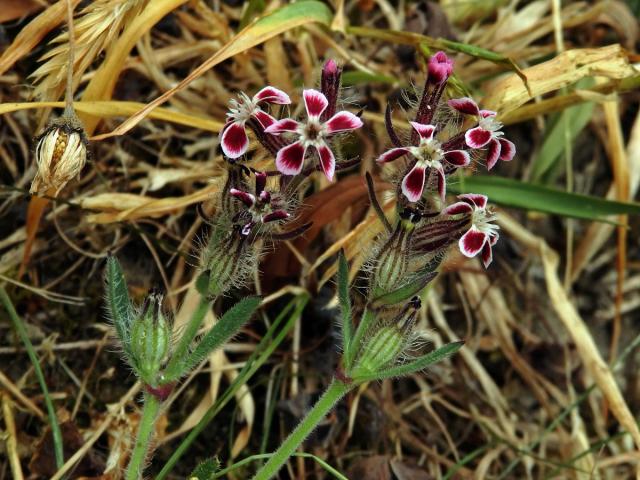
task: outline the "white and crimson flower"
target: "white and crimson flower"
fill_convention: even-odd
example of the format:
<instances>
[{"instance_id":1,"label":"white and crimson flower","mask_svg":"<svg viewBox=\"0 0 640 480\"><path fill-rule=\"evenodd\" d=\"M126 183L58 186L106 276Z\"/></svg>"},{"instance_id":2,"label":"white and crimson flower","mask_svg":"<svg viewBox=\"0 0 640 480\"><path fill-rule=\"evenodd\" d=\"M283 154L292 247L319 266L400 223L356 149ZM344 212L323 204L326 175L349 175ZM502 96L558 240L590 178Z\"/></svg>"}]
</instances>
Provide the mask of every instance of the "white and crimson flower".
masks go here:
<instances>
[{"instance_id":1,"label":"white and crimson flower","mask_svg":"<svg viewBox=\"0 0 640 480\"><path fill-rule=\"evenodd\" d=\"M266 128L264 132L272 134L293 133L298 137L295 142L280 149L276 157L276 168L285 175L297 175L302 171L308 150L311 146L316 150L321 168L328 180L332 180L334 175L336 162L335 157L327 141L333 135L354 130L360 128L363 124L359 117L349 111L341 111L336 113L324 123L319 119L326 109L329 102L324 94L314 89L303 90L303 97L307 114L307 122L299 122L290 118L279 120Z\"/></svg>"},{"instance_id":2,"label":"white and crimson flower","mask_svg":"<svg viewBox=\"0 0 640 480\"><path fill-rule=\"evenodd\" d=\"M459 248L463 255L470 258L476 256L480 252L485 269L492 261L492 248L496 243L499 237L498 231L500 227L492 223L496 217L492 212L487 209L487 196L478 194L464 194L457 197L462 201L453 204L446 208L444 213L448 215L465 215L470 217L471 226L462 236L459 241Z\"/></svg>"},{"instance_id":3,"label":"white and crimson flower","mask_svg":"<svg viewBox=\"0 0 640 480\"><path fill-rule=\"evenodd\" d=\"M449 100L448 104L453 108L461 113L476 116L478 122L478 126L468 130L465 134L465 140L467 145L472 148L477 149L482 148L488 145L487 161L487 169L491 170L495 165L499 159L503 161L509 161L513 159L516 151L515 145L509 140L502 138L504 134L501 130L503 125L496 118L497 112L489 110L481 110L473 99L466 97Z\"/></svg>"},{"instance_id":4,"label":"white and crimson flower","mask_svg":"<svg viewBox=\"0 0 640 480\"><path fill-rule=\"evenodd\" d=\"M446 182L443 164L444 160L455 167L462 167L470 164L470 156L465 150L458 150L443 151L442 145L434 136L436 127L432 125L421 124L416 122L410 122L412 126L419 135L419 144L415 146L393 148L382 154L376 161L380 163L390 162L408 154L415 158L415 163L411 169L404 177L401 185L402 191L409 201L416 202L421 198L425 186L427 169L433 169L438 175L438 191L443 200L446 193Z\"/></svg>"},{"instance_id":5,"label":"white and crimson flower","mask_svg":"<svg viewBox=\"0 0 640 480\"><path fill-rule=\"evenodd\" d=\"M255 173L256 181L255 195L238 189L231 188L228 193L233 197L241 201L245 205L246 209L238 213L233 221L242 223L241 235L247 236L255 226L286 219L291 216L284 208L284 201L278 196L272 195L269 191L265 190L267 175L261 172Z\"/></svg>"},{"instance_id":6,"label":"white and crimson flower","mask_svg":"<svg viewBox=\"0 0 640 480\"><path fill-rule=\"evenodd\" d=\"M259 91L251 99L241 91L238 98L230 100L230 108L227 114L227 122L223 129L220 142L223 151L226 156L233 159L240 157L246 152L249 144L249 140L246 131L246 122L253 118L259 122L263 129L271 125L276 121L273 117L260 108L260 104L264 103L284 105L291 103L289 96L285 92L273 87L267 86Z\"/></svg>"}]
</instances>

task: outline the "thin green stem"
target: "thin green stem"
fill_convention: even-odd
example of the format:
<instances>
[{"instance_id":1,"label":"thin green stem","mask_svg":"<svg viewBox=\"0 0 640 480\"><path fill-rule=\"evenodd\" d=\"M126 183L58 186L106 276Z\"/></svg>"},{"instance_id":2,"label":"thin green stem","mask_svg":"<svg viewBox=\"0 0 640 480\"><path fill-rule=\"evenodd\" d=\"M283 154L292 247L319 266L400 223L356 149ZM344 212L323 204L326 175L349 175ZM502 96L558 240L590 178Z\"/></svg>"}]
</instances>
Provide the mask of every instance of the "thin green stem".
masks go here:
<instances>
[{"instance_id":1,"label":"thin green stem","mask_svg":"<svg viewBox=\"0 0 640 480\"><path fill-rule=\"evenodd\" d=\"M256 454L241 460L226 468L215 473L212 478L214 479L223 477L229 473L254 461L268 459L272 457L272 454ZM295 453L291 456L297 457L313 459L328 472L332 474L336 478L340 480L349 480L344 475L320 458L312 454L306 453Z\"/></svg>"},{"instance_id":2,"label":"thin green stem","mask_svg":"<svg viewBox=\"0 0 640 480\"><path fill-rule=\"evenodd\" d=\"M200 433L204 430L220 411L234 396L241 386L245 384L265 362L285 338L309 300L309 296L305 294L295 298L283 309L265 334L252 355L234 381L218 400L209 408L203 417L176 449L157 476L155 480L164 480ZM275 332L290 313L291 314L280 332L274 337ZM295 307L294 313L290 312Z\"/></svg>"},{"instance_id":3,"label":"thin green stem","mask_svg":"<svg viewBox=\"0 0 640 480\"><path fill-rule=\"evenodd\" d=\"M47 410L48 420L52 434L56 466L59 470L64 464L63 443L61 431L58 423L56 414L37 355L29 338L24 324L18 315L4 287L0 286L0 300L9 314L10 319L17 333L24 345L33 367L43 395Z\"/></svg>"},{"instance_id":4,"label":"thin green stem","mask_svg":"<svg viewBox=\"0 0 640 480\"><path fill-rule=\"evenodd\" d=\"M274 453L267 462L257 473L252 480L268 480L274 477L282 466L295 452L295 451L323 419L326 415L335 405L352 387L336 379L334 379L325 392L301 422Z\"/></svg>"},{"instance_id":5,"label":"thin green stem","mask_svg":"<svg viewBox=\"0 0 640 480\"><path fill-rule=\"evenodd\" d=\"M139 480L142 476L150 445L152 440L156 422L157 421L161 406L160 400L153 395L145 393L144 397L143 412L140 420L138 432L136 440L126 474L126 480Z\"/></svg>"},{"instance_id":6,"label":"thin green stem","mask_svg":"<svg viewBox=\"0 0 640 480\"><path fill-rule=\"evenodd\" d=\"M189 348L195 337L207 313L211 309L212 302L204 296L202 296L197 307L182 333L173 353L170 361L165 370L164 374L167 381L173 381L178 379L184 374L183 369L185 362L189 352Z\"/></svg>"}]
</instances>

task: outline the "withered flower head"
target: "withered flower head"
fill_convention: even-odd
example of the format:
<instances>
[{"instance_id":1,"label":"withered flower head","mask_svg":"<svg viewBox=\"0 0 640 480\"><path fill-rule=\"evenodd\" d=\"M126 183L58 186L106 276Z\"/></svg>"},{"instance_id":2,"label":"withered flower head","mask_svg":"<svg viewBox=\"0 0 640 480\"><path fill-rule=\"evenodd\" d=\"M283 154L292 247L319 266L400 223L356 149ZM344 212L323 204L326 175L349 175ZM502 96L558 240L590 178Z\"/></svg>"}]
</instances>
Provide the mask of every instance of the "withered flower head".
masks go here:
<instances>
[{"instance_id":1,"label":"withered flower head","mask_svg":"<svg viewBox=\"0 0 640 480\"><path fill-rule=\"evenodd\" d=\"M80 121L63 116L63 117L51 123L47 128L36 140L35 154L37 165L37 170L30 189L31 194L58 194L70 180L79 175L86 162L88 142Z\"/></svg>"}]
</instances>

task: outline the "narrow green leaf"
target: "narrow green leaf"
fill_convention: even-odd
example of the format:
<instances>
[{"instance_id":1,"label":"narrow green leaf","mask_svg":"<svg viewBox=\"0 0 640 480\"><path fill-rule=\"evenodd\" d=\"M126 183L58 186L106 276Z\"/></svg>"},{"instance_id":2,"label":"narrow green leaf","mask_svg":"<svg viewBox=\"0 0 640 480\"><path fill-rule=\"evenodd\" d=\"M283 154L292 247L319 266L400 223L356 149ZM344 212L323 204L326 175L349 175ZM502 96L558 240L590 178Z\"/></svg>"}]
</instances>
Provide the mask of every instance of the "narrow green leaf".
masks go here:
<instances>
[{"instance_id":1,"label":"narrow green leaf","mask_svg":"<svg viewBox=\"0 0 640 480\"><path fill-rule=\"evenodd\" d=\"M441 361L447 357L454 354L464 345L464 341L459 341L446 344L436 350L405 364L390 368L384 371L373 374L362 374L353 379L355 382L362 383L367 381L380 380L403 376L418 372L433 364Z\"/></svg>"},{"instance_id":2,"label":"narrow green leaf","mask_svg":"<svg viewBox=\"0 0 640 480\"><path fill-rule=\"evenodd\" d=\"M416 295L423 289L437 276L438 272L432 271L413 279L395 290L378 297L372 300L372 307L375 309L385 305L392 305L400 303L407 300Z\"/></svg>"},{"instance_id":3,"label":"narrow green leaf","mask_svg":"<svg viewBox=\"0 0 640 480\"><path fill-rule=\"evenodd\" d=\"M260 297L249 297L242 300L236 304L223 315L219 320L204 336L199 342L195 348L184 361L182 375L192 370L214 350L230 339L251 317L262 301Z\"/></svg>"},{"instance_id":4,"label":"narrow green leaf","mask_svg":"<svg viewBox=\"0 0 640 480\"><path fill-rule=\"evenodd\" d=\"M135 316L135 312L129 296L127 284L124 274L118 261L114 256L108 256L105 273L106 287L106 297L108 310L122 344L123 350L128 357L132 359L130 347L130 333L131 325Z\"/></svg>"},{"instance_id":5,"label":"narrow green leaf","mask_svg":"<svg viewBox=\"0 0 640 480\"><path fill-rule=\"evenodd\" d=\"M246 7L243 12L239 27L241 29L247 26L255 17L265 11L266 5L264 0L250 0L245 3Z\"/></svg>"},{"instance_id":6,"label":"narrow green leaf","mask_svg":"<svg viewBox=\"0 0 640 480\"><path fill-rule=\"evenodd\" d=\"M342 84L345 86L350 86L375 83L388 84L393 85L399 83L399 80L393 77L381 74L364 72L362 71L350 71L348 72L344 72L342 76Z\"/></svg>"},{"instance_id":7,"label":"narrow green leaf","mask_svg":"<svg viewBox=\"0 0 640 480\"><path fill-rule=\"evenodd\" d=\"M575 218L607 222L612 223L608 216L624 214L640 215L640 204L611 201L597 197L571 193L543 186L503 177L491 176L476 176L465 177L463 182L458 182L450 184L450 190L455 193L480 193L488 196L490 202L506 206Z\"/></svg>"},{"instance_id":8,"label":"narrow green leaf","mask_svg":"<svg viewBox=\"0 0 640 480\"><path fill-rule=\"evenodd\" d=\"M345 254L343 250L341 250L338 257L338 295L340 304L341 312L342 343L344 352L345 359L350 357L351 342L353 333L352 312L351 303L349 293L349 278L348 280L349 269Z\"/></svg>"}]
</instances>

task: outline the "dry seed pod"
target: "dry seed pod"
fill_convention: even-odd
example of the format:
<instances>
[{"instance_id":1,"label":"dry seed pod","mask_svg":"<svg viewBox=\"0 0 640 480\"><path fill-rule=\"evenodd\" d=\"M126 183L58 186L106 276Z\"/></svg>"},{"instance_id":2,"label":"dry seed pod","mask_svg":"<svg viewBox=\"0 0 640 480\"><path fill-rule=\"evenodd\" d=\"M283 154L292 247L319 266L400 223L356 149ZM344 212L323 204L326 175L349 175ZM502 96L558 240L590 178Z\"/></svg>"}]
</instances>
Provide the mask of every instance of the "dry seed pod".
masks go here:
<instances>
[{"instance_id":1,"label":"dry seed pod","mask_svg":"<svg viewBox=\"0 0 640 480\"><path fill-rule=\"evenodd\" d=\"M83 128L79 120L65 116L51 123L43 133L37 138L35 151L37 166L37 171L30 189L31 194L47 194L51 189L57 195L71 179L79 175L86 162L88 142Z\"/></svg>"}]
</instances>

